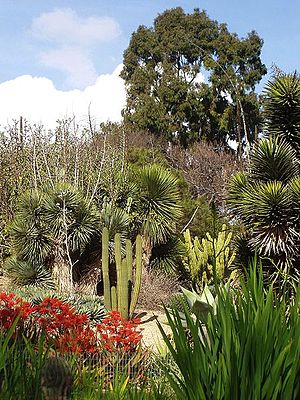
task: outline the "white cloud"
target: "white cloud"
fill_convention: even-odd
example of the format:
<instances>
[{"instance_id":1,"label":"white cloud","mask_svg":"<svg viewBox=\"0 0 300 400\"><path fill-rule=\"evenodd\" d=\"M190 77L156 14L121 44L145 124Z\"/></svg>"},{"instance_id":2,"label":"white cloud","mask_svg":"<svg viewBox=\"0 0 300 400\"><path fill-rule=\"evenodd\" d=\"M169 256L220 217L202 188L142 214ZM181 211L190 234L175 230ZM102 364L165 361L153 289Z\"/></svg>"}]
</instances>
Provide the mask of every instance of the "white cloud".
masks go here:
<instances>
[{"instance_id":1,"label":"white cloud","mask_svg":"<svg viewBox=\"0 0 300 400\"><path fill-rule=\"evenodd\" d=\"M66 77L65 83L70 87L77 87L83 88L90 84L94 83L97 77L96 71L94 67L93 63L86 52L80 48L76 47L69 48L68 46L63 48L54 49L46 51L40 53L40 59L41 63L48 67L51 67L55 69L60 70L65 73Z\"/></svg>"},{"instance_id":2,"label":"white cloud","mask_svg":"<svg viewBox=\"0 0 300 400\"><path fill-rule=\"evenodd\" d=\"M42 42L45 48L38 55L38 59L43 66L63 72L66 77L65 83L68 87L75 88L83 88L95 82L97 76L96 71L91 55L91 51L95 45L111 40L119 36L121 32L118 22L111 17L103 16L80 17L71 8L65 9L57 9L47 13L43 13L32 21L31 32L32 36Z\"/></svg>"},{"instance_id":3,"label":"white cloud","mask_svg":"<svg viewBox=\"0 0 300 400\"><path fill-rule=\"evenodd\" d=\"M60 44L75 45L92 45L97 42L110 40L115 38L120 35L120 28L118 23L113 18L106 16L79 17L76 12L69 8L65 9L58 9L41 15L33 20L31 29L34 36L39 39L43 40L52 41Z\"/></svg>"},{"instance_id":4,"label":"white cloud","mask_svg":"<svg viewBox=\"0 0 300 400\"><path fill-rule=\"evenodd\" d=\"M109 121L116 122L121 120L121 110L125 106L126 96L124 82L119 76L122 65L119 65L112 74L105 74L98 76L94 85L89 86L82 90L61 91L56 89L52 81L47 78L41 77L33 77L29 75L20 76L12 80L4 82L0 84L0 123L1 127L11 123L12 119L19 119L20 115L25 118L32 124L38 124L42 123L46 129L55 128L57 119L75 116L77 122L87 122L89 105L92 118L94 116L97 123Z\"/></svg>"}]
</instances>

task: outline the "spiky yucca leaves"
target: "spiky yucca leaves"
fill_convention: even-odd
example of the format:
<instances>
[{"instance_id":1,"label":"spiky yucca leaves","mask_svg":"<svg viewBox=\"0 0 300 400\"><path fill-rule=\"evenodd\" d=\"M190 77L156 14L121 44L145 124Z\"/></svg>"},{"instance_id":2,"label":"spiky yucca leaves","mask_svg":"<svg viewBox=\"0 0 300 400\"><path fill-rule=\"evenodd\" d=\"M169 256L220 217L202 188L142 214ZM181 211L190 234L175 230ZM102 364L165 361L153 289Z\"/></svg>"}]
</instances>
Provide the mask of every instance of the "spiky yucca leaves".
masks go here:
<instances>
[{"instance_id":1,"label":"spiky yucca leaves","mask_svg":"<svg viewBox=\"0 0 300 400\"><path fill-rule=\"evenodd\" d=\"M85 249L92 241L94 236L99 232L100 218L96 209L84 199L81 193L70 185L63 183L58 183L53 187L30 191L22 196L19 203L18 210L12 223L10 231L12 244L11 252L18 261L27 262L29 270L34 270L38 266L52 272L52 276L61 290L65 287L71 290L72 282L72 269L74 264L78 262ZM23 270L25 279L28 272L23 268L18 268L21 283ZM63 275L70 284L62 285ZM18 269L14 268L15 274Z\"/></svg>"},{"instance_id":2,"label":"spiky yucca leaves","mask_svg":"<svg viewBox=\"0 0 300 400\"><path fill-rule=\"evenodd\" d=\"M233 177L229 185L228 196L228 202L231 213L243 223L247 233L249 247L261 256L269 257L277 263L283 264L295 262L299 257L299 241L300 237L299 222L299 198L300 194L299 175L299 165L296 154L292 147L284 141L277 139L270 138L262 140L256 144L251 159L248 174L240 173Z\"/></svg>"},{"instance_id":3,"label":"spiky yucca leaves","mask_svg":"<svg viewBox=\"0 0 300 400\"><path fill-rule=\"evenodd\" d=\"M54 282L49 271L45 269L44 265L34 265L29 263L25 261L21 261L16 258L12 256L6 259L4 266L5 271L5 275L9 276L12 283L18 286L29 286L33 287L37 286L40 288L50 289L54 289Z\"/></svg>"},{"instance_id":4,"label":"spiky yucca leaves","mask_svg":"<svg viewBox=\"0 0 300 400\"><path fill-rule=\"evenodd\" d=\"M299 158L300 152L300 78L298 74L294 73L295 74L279 74L271 81L267 83L264 91L265 99L264 108L268 131L276 136L284 139L293 146L296 150Z\"/></svg>"},{"instance_id":5,"label":"spiky yucca leaves","mask_svg":"<svg viewBox=\"0 0 300 400\"><path fill-rule=\"evenodd\" d=\"M250 175L251 179L267 182L268 181L280 181L284 183L288 183L293 178L298 176L299 172L299 165L297 161L297 156L296 151L291 148L291 145L284 141L274 138L276 139L263 140L256 146L251 156L250 169Z\"/></svg>"},{"instance_id":6,"label":"spiky yucca leaves","mask_svg":"<svg viewBox=\"0 0 300 400\"><path fill-rule=\"evenodd\" d=\"M137 218L140 226L141 233L148 238L152 244L164 243L175 231L176 223L182 215L181 198L178 183L178 179L168 170L158 165L153 165L145 167L138 172L137 179L139 190L139 201L138 214Z\"/></svg>"},{"instance_id":7,"label":"spiky yucca leaves","mask_svg":"<svg viewBox=\"0 0 300 400\"><path fill-rule=\"evenodd\" d=\"M20 260L25 260L32 264L42 264L51 250L52 244L52 240L47 227L44 223L44 195L41 191L33 190L25 193L20 197L16 214L9 229L13 251L17 255Z\"/></svg>"},{"instance_id":8,"label":"spiky yucca leaves","mask_svg":"<svg viewBox=\"0 0 300 400\"><path fill-rule=\"evenodd\" d=\"M150 267L156 269L170 273L177 273L181 268L182 261L181 260L185 252L183 243L179 238L175 236L171 236L166 243L158 244L153 247L151 256L150 261Z\"/></svg>"},{"instance_id":9,"label":"spiky yucca leaves","mask_svg":"<svg viewBox=\"0 0 300 400\"><path fill-rule=\"evenodd\" d=\"M44 209L44 222L48 227L52 235L56 240L60 240L66 243L69 248L72 252L76 251L83 252L86 246L91 240L93 236L99 229L99 215L95 207L86 200L80 192L70 185L65 183L61 183L45 191L45 198L43 203Z\"/></svg>"}]
</instances>

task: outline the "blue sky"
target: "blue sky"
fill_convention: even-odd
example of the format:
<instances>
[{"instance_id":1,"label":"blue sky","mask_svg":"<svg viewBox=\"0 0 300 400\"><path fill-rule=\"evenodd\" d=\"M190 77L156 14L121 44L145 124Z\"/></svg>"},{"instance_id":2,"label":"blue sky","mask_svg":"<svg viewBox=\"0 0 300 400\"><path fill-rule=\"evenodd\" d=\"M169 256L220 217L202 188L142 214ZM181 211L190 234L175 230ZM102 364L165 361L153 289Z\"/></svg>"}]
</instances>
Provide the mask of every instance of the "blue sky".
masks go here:
<instances>
[{"instance_id":1,"label":"blue sky","mask_svg":"<svg viewBox=\"0 0 300 400\"><path fill-rule=\"evenodd\" d=\"M226 22L230 31L235 32L244 37L250 30L256 30L264 40L262 59L269 69L273 62L287 73L299 68L300 46L300 0L239 0L166 1L152 0L59 0L0 0L0 27L1 35L0 48L2 56L0 67L0 105L2 110L1 125L22 113L37 122L45 119L53 122L58 116L59 111L64 115L80 112L91 102L94 107L94 113L100 115L100 119L118 120L125 98L124 86L118 75L123 53L129 42L131 34L141 24L151 26L156 15L169 8L180 6L187 12L191 12L196 7L206 10L210 17L221 22Z\"/></svg>"}]
</instances>

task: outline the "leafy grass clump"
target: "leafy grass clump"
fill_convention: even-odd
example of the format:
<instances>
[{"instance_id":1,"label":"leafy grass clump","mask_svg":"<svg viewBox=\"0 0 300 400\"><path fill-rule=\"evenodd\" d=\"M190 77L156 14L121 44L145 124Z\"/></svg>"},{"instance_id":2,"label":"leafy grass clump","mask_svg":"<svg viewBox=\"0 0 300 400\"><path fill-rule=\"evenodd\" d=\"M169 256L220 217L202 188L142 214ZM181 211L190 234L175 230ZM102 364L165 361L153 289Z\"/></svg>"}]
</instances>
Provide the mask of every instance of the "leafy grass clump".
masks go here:
<instances>
[{"instance_id":1,"label":"leafy grass clump","mask_svg":"<svg viewBox=\"0 0 300 400\"><path fill-rule=\"evenodd\" d=\"M271 285L268 290L264 289L261 268L252 265L246 282L242 282L240 289L227 289L223 286L216 288L218 297L216 308L210 310L207 320L191 316L189 311L185 308L186 329L178 310L174 308L170 311L166 310L168 321L172 329L173 339L169 339L160 326L165 341L181 374L166 370L169 381L178 399L201 400L209 399L214 400L295 400L300 398L300 317L299 313L300 295L299 289L295 298L289 299L288 297L278 300Z\"/></svg>"}]
</instances>

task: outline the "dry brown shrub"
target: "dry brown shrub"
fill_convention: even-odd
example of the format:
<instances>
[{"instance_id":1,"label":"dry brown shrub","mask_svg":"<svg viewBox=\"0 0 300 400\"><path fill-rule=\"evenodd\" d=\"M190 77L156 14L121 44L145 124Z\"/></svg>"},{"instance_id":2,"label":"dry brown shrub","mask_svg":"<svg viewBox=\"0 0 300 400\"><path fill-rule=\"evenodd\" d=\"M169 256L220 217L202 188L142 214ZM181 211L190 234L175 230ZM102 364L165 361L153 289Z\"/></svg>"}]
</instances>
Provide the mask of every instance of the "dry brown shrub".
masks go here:
<instances>
[{"instance_id":1,"label":"dry brown shrub","mask_svg":"<svg viewBox=\"0 0 300 400\"><path fill-rule=\"evenodd\" d=\"M190 148L186 150L178 146L170 146L167 153L170 162L172 166L182 171L186 180L189 185L191 190L195 197L204 196L209 200L213 198L219 205L224 204L224 200L226 195L226 187L228 182L232 175L239 171L243 168L243 163L238 161L236 157L227 151L216 148L211 144L203 142L197 142Z\"/></svg>"},{"instance_id":2,"label":"dry brown shrub","mask_svg":"<svg viewBox=\"0 0 300 400\"><path fill-rule=\"evenodd\" d=\"M161 310L163 304L167 304L174 294L180 292L180 287L179 282L177 277L158 270L148 269L144 268L142 272L142 280L140 293L137 308L145 310Z\"/></svg>"}]
</instances>

